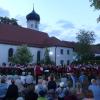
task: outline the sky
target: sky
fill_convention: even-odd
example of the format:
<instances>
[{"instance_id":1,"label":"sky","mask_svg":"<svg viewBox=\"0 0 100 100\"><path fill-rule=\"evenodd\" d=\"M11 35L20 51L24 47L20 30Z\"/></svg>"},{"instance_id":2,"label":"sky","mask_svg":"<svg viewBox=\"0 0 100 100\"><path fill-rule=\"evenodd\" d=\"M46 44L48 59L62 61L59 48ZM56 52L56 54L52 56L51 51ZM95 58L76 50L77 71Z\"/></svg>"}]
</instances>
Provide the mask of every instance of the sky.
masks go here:
<instances>
[{"instance_id":1,"label":"sky","mask_svg":"<svg viewBox=\"0 0 100 100\"><path fill-rule=\"evenodd\" d=\"M76 39L76 35L79 31L80 29L84 29L88 31L94 31L95 33L95 43L100 43L100 23L97 23L97 20L96 20L100 13L100 11L95 10L93 7L90 7L90 3L89 0L0 0L0 16L6 16L8 17L17 19L19 24L24 27L27 27L26 20L26 15L30 13L33 9L33 4L35 10L40 16L40 31L42 31L48 33L50 37L53 36L54 36L61 40L72 41L77 41Z\"/></svg>"}]
</instances>

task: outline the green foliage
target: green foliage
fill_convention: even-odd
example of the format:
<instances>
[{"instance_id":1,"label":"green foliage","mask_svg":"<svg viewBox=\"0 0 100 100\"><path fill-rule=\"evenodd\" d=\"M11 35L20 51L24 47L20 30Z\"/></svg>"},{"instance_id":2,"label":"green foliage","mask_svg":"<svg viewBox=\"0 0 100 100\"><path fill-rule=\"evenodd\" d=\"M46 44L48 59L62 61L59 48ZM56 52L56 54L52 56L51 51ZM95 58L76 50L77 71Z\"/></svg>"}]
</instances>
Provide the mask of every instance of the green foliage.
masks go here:
<instances>
[{"instance_id":1,"label":"green foliage","mask_svg":"<svg viewBox=\"0 0 100 100\"><path fill-rule=\"evenodd\" d=\"M95 9L100 9L100 0L88 0L92 3L91 4L90 6L94 6Z\"/></svg>"},{"instance_id":2,"label":"green foliage","mask_svg":"<svg viewBox=\"0 0 100 100\"><path fill-rule=\"evenodd\" d=\"M94 36L95 36L93 31L86 31L83 29L78 32L80 33L77 33L77 37L76 37L79 43L90 45L91 44L95 41Z\"/></svg>"},{"instance_id":3,"label":"green foliage","mask_svg":"<svg viewBox=\"0 0 100 100\"><path fill-rule=\"evenodd\" d=\"M19 26L16 19L12 18L11 19L7 17L0 17L0 24L4 23L5 24L10 24L14 25Z\"/></svg>"},{"instance_id":4,"label":"green foliage","mask_svg":"<svg viewBox=\"0 0 100 100\"><path fill-rule=\"evenodd\" d=\"M100 0L89 0L91 3L91 5L89 6L93 7L98 10L100 9ZM100 21L100 15L97 19L97 23L98 22Z\"/></svg>"},{"instance_id":5,"label":"green foliage","mask_svg":"<svg viewBox=\"0 0 100 100\"><path fill-rule=\"evenodd\" d=\"M23 46L18 47L13 57L13 58L12 62L16 64L21 64L21 65L30 63L31 62L33 57L31 53L26 45L21 45Z\"/></svg>"},{"instance_id":6,"label":"green foliage","mask_svg":"<svg viewBox=\"0 0 100 100\"><path fill-rule=\"evenodd\" d=\"M91 50L91 46L94 41L95 41L94 36L94 32L90 31L80 30L78 34L77 32L77 37L76 37L78 41L76 48L78 55L79 56L81 60L86 60L90 59L93 55Z\"/></svg>"}]
</instances>

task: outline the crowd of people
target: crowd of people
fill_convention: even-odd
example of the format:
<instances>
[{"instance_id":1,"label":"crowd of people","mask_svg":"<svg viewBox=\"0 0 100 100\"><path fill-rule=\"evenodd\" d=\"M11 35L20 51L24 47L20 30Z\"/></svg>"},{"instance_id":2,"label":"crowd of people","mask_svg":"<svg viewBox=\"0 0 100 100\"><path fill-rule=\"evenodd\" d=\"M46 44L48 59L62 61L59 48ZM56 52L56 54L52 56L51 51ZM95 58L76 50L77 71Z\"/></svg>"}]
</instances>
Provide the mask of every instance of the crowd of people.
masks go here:
<instances>
[{"instance_id":1,"label":"crowd of people","mask_svg":"<svg viewBox=\"0 0 100 100\"><path fill-rule=\"evenodd\" d=\"M63 67L56 66L58 67L46 65L45 66L35 65L34 69L33 71L29 71L25 70L28 68L19 67L22 69L21 74L15 73L15 75L1 75L0 78L0 100L100 100L100 76L99 65L80 65L74 66L72 65L67 67L67 69L65 66Z\"/></svg>"}]
</instances>

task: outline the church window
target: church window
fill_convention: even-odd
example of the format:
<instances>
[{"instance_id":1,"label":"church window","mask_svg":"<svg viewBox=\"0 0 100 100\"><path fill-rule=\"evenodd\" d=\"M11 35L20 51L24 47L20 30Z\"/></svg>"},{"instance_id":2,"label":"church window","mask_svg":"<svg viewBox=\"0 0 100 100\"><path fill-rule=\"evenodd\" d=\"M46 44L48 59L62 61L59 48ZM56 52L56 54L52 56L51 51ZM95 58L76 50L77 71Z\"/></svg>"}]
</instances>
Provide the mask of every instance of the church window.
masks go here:
<instances>
[{"instance_id":1,"label":"church window","mask_svg":"<svg viewBox=\"0 0 100 100\"><path fill-rule=\"evenodd\" d=\"M63 56L63 49L61 49L60 52Z\"/></svg>"},{"instance_id":2,"label":"church window","mask_svg":"<svg viewBox=\"0 0 100 100\"><path fill-rule=\"evenodd\" d=\"M39 27L37 26L39 25L35 24L35 28Z\"/></svg>"},{"instance_id":3,"label":"church window","mask_svg":"<svg viewBox=\"0 0 100 100\"><path fill-rule=\"evenodd\" d=\"M67 59L67 65L71 64L70 63L69 59L68 61Z\"/></svg>"},{"instance_id":4,"label":"church window","mask_svg":"<svg viewBox=\"0 0 100 100\"><path fill-rule=\"evenodd\" d=\"M69 50L67 50L67 54L69 55Z\"/></svg>"},{"instance_id":5,"label":"church window","mask_svg":"<svg viewBox=\"0 0 100 100\"><path fill-rule=\"evenodd\" d=\"M61 60L60 63L62 67L64 64L64 60Z\"/></svg>"},{"instance_id":6,"label":"church window","mask_svg":"<svg viewBox=\"0 0 100 100\"><path fill-rule=\"evenodd\" d=\"M33 28L33 24L31 24L31 28Z\"/></svg>"},{"instance_id":7,"label":"church window","mask_svg":"<svg viewBox=\"0 0 100 100\"><path fill-rule=\"evenodd\" d=\"M10 61L12 56L13 56L13 48L10 48L8 51L8 61Z\"/></svg>"}]
</instances>

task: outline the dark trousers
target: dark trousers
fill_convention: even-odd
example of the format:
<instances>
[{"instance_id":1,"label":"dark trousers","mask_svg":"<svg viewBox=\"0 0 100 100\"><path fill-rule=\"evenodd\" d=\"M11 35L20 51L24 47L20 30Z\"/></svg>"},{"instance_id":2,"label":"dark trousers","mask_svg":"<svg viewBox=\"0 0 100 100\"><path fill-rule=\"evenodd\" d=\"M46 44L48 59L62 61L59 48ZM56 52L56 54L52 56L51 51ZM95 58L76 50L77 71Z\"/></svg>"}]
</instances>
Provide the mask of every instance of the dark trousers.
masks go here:
<instances>
[{"instance_id":1,"label":"dark trousers","mask_svg":"<svg viewBox=\"0 0 100 100\"><path fill-rule=\"evenodd\" d=\"M36 75L36 84L38 84L38 75Z\"/></svg>"},{"instance_id":2,"label":"dark trousers","mask_svg":"<svg viewBox=\"0 0 100 100\"><path fill-rule=\"evenodd\" d=\"M62 98L58 97L58 100L64 100L64 98Z\"/></svg>"}]
</instances>

